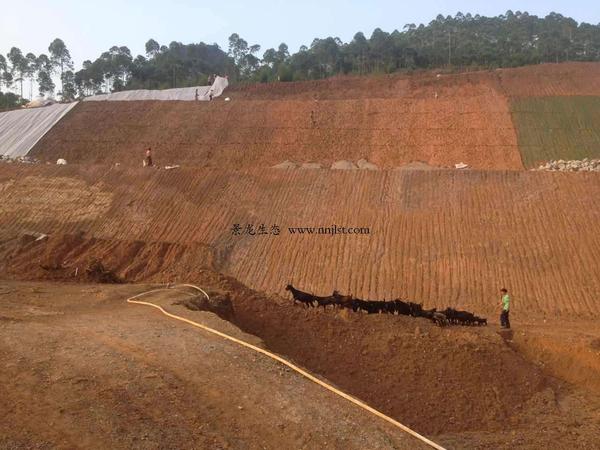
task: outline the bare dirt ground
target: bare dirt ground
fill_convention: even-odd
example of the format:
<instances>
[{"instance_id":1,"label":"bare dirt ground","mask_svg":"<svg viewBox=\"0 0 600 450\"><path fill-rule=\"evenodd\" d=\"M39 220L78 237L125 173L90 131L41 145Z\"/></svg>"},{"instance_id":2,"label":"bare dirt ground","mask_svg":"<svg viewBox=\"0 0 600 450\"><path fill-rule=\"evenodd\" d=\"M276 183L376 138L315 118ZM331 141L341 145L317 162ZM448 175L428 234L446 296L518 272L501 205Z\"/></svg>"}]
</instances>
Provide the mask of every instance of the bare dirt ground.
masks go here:
<instances>
[{"instance_id":1,"label":"bare dirt ground","mask_svg":"<svg viewBox=\"0 0 600 450\"><path fill-rule=\"evenodd\" d=\"M192 443L197 448L420 448L420 443L269 360L158 314L154 309L125 303L125 298L153 287L146 285L98 285L4 281L0 286L0 353L2 357L0 446L7 448L186 448ZM594 382L600 374L577 384L553 376L560 368L549 335L590 350L589 358L599 357L600 328L583 321L562 329L543 323L516 324L514 333L500 337L494 327L438 329L419 319L383 316L347 315L330 310L325 312L292 307L289 300L265 297L217 274L205 273L202 278L209 289L232 293L236 325L263 338L259 339L208 312L193 312L172 303L186 295L176 291L148 297L171 311L259 345L271 348L330 380L343 389L366 400L449 448L598 448L600 412L600 394ZM544 341L547 351L538 352L528 339ZM571 360L572 373L581 370L583 358ZM534 360L527 359L527 351L536 355Z\"/></svg>"},{"instance_id":2,"label":"bare dirt ground","mask_svg":"<svg viewBox=\"0 0 600 450\"><path fill-rule=\"evenodd\" d=\"M231 299L234 314L226 319L173 304L186 294L171 292L151 297L169 310L271 349L450 449L600 449L600 280L598 267L600 178L597 174L525 172L509 105L516 97L600 95L600 64L562 64L469 73L424 73L231 88L231 102L175 102L81 103L38 143L31 154L47 162L66 157L69 166L0 164L0 299L0 448L358 448L418 448L420 443L269 360L170 319L149 308L124 303L127 297L150 288L149 283L192 282ZM452 306L489 317L490 327L436 327L425 319L295 307L283 287L291 282L309 292L328 296L333 289L370 299L404 298L440 308ZM285 160L331 165L335 161L365 158L386 170L282 170L269 168ZM327 227L334 226L369 227L369 235L299 235L287 227ZM498 332L497 289L506 285L513 297L510 331ZM279 226L279 235L233 234L233 224ZM182 164L175 170L139 167L145 147L152 146L157 164ZM461 161L477 170L443 169ZM102 279L142 284L97 285Z\"/></svg>"},{"instance_id":3,"label":"bare dirt ground","mask_svg":"<svg viewBox=\"0 0 600 450\"><path fill-rule=\"evenodd\" d=\"M126 304L124 298L151 288L147 286L114 286L2 282L0 295L0 448L7 448L293 448L395 448L402 449L425 448L420 442L373 416L369 416L354 406L274 362L240 347L171 320L146 307ZM209 313L193 312L171 304L180 294L151 298L167 305L172 312L198 320L253 343L261 342Z\"/></svg>"}]
</instances>

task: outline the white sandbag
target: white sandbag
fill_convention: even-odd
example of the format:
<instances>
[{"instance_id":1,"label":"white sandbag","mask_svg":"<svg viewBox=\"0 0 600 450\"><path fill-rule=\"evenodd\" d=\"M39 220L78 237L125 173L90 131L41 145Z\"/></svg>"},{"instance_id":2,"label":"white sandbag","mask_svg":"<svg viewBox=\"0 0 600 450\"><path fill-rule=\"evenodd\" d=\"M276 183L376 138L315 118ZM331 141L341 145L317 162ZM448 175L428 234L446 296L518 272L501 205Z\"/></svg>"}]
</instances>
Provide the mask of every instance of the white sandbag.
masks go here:
<instances>
[{"instance_id":1,"label":"white sandbag","mask_svg":"<svg viewBox=\"0 0 600 450\"><path fill-rule=\"evenodd\" d=\"M331 167L331 169L336 170L353 170L358 168L350 161L344 160L341 160L334 162Z\"/></svg>"},{"instance_id":2,"label":"white sandbag","mask_svg":"<svg viewBox=\"0 0 600 450\"><path fill-rule=\"evenodd\" d=\"M25 108L32 108L43 107L51 105L56 103L55 99L50 98L46 98L43 96L38 96L31 101L25 105Z\"/></svg>"},{"instance_id":3,"label":"white sandbag","mask_svg":"<svg viewBox=\"0 0 600 450\"><path fill-rule=\"evenodd\" d=\"M291 161L287 160L283 162L276 165L272 166L272 168L281 169L295 169L299 166L297 164Z\"/></svg>"},{"instance_id":4,"label":"white sandbag","mask_svg":"<svg viewBox=\"0 0 600 450\"><path fill-rule=\"evenodd\" d=\"M306 163L302 163L300 167L302 169L321 169L322 167L323 166L319 163L307 162Z\"/></svg>"}]
</instances>

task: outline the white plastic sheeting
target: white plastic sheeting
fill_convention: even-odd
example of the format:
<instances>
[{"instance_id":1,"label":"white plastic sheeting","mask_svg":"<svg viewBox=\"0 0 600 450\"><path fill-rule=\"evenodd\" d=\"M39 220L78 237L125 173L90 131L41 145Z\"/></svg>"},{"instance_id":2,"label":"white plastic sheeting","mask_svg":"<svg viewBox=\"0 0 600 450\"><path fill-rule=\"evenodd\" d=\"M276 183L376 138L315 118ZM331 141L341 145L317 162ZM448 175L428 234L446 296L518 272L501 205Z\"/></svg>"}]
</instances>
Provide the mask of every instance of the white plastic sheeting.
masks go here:
<instances>
[{"instance_id":1,"label":"white plastic sheeting","mask_svg":"<svg viewBox=\"0 0 600 450\"><path fill-rule=\"evenodd\" d=\"M70 110L75 106L77 102L63 104L56 104L39 108L23 109L0 113L0 155L15 158L26 155L41 138Z\"/></svg>"},{"instance_id":2,"label":"white plastic sheeting","mask_svg":"<svg viewBox=\"0 0 600 450\"><path fill-rule=\"evenodd\" d=\"M210 100L210 94L212 93L213 98L220 96L228 85L228 79L226 78L217 76L212 86L203 86L157 90L130 90L92 96L85 98L84 101L130 101L151 100L174 101L172 100L187 101L195 101L197 92L199 101L206 101Z\"/></svg>"},{"instance_id":3,"label":"white plastic sheeting","mask_svg":"<svg viewBox=\"0 0 600 450\"><path fill-rule=\"evenodd\" d=\"M46 98L42 96L39 96L34 99L25 105L26 108L33 108L42 107L50 105L57 103L54 99L50 98Z\"/></svg>"}]
</instances>

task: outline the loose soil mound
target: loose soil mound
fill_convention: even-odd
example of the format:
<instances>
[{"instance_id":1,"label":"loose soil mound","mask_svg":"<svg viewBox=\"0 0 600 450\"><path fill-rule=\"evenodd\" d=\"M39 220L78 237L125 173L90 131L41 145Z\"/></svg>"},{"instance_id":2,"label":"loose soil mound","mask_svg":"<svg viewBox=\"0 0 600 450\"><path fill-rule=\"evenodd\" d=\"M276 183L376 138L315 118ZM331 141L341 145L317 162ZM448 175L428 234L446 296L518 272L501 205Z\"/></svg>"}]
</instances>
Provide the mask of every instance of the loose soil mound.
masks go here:
<instances>
[{"instance_id":1,"label":"loose soil mound","mask_svg":"<svg viewBox=\"0 0 600 450\"><path fill-rule=\"evenodd\" d=\"M357 164L358 168L365 170L379 170L379 168L375 165L371 163L364 159L361 159L357 161Z\"/></svg>"},{"instance_id":2,"label":"loose soil mound","mask_svg":"<svg viewBox=\"0 0 600 450\"><path fill-rule=\"evenodd\" d=\"M483 328L461 328L441 329L424 320L401 316L355 314L330 310L324 312L299 306L293 307L290 300L258 294L232 279L207 270L201 277L203 283L219 287L231 295L235 312L234 323L247 332L259 336L270 349L289 356L303 365L333 381L339 386L421 432L435 434L443 432L481 429L500 430L508 417L516 413L528 399L551 386L540 370L511 350L494 330Z\"/></svg>"},{"instance_id":3,"label":"loose soil mound","mask_svg":"<svg viewBox=\"0 0 600 450\"><path fill-rule=\"evenodd\" d=\"M360 450L367 449L425 450L425 444L268 359L235 344L168 318L147 307L125 303L123 299L152 288L148 286L117 285L79 285L51 283L11 284L12 294L3 295L0 304L0 358L2 362L0 373L0 449L96 448L117 449L125 448L282 449L317 448ZM147 296L146 300L159 303L171 312L208 325L238 338L260 346L260 340L209 313L190 311L159 294Z\"/></svg>"},{"instance_id":4,"label":"loose soil mound","mask_svg":"<svg viewBox=\"0 0 600 450\"><path fill-rule=\"evenodd\" d=\"M213 266L213 251L202 244L182 244L162 242L154 242L107 240L84 236L84 234L51 235L45 240L34 241L22 238L19 242L11 241L0 244L0 252L2 259L0 270L11 278L24 280L29 279L63 281L96 282L111 282L147 280L169 282L174 282L182 280L181 276L194 277L201 269Z\"/></svg>"},{"instance_id":5,"label":"loose soil mound","mask_svg":"<svg viewBox=\"0 0 600 450\"><path fill-rule=\"evenodd\" d=\"M272 170L237 172L181 169L177 172L137 169L24 166L0 169L0 186L4 201L0 204L3 274L35 278L42 272L35 258L52 254L57 263L82 264L95 257L125 280L173 281L191 278L202 267L213 267L260 291L284 294L284 286L290 282L317 295L329 295L333 289L363 298L389 299L401 296L438 307L454 306L481 314L496 314L498 288L506 285L513 294L516 318L534 314L540 319L549 314L580 314L590 318L599 316L600 280L597 269L597 256L600 252L597 210L591 207L600 195L600 179L596 173L498 172L439 170L376 171ZM113 200L98 216L81 215L75 199L63 199L60 215L51 220L54 205L31 201L26 210L12 207L31 196L31 185L17 181L54 179L58 176L84 188L83 194L107 195ZM369 228L369 234L319 235L319 228L335 226ZM33 231L51 235L47 240L20 245L20 236ZM61 187L47 183L47 196L60 195ZM290 233L291 227L311 227L312 233ZM81 232L86 236L74 242L68 236ZM266 224L267 234L257 234L261 224ZM270 233L273 225L279 226L279 234ZM240 235L234 233L235 223L241 226Z\"/></svg>"},{"instance_id":6,"label":"loose soil mound","mask_svg":"<svg viewBox=\"0 0 600 450\"><path fill-rule=\"evenodd\" d=\"M273 166L273 168L282 169L295 169L298 167L296 163L289 161L288 162L287 160L283 162Z\"/></svg>"}]
</instances>

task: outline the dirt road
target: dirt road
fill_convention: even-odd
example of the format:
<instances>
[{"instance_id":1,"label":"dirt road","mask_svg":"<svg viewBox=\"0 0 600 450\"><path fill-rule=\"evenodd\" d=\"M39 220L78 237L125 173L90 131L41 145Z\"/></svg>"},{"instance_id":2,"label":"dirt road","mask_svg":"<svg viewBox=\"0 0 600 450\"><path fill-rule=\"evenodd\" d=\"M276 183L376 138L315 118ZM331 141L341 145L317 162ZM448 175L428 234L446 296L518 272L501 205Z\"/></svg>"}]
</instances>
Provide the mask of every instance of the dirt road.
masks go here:
<instances>
[{"instance_id":1,"label":"dirt road","mask_svg":"<svg viewBox=\"0 0 600 450\"><path fill-rule=\"evenodd\" d=\"M124 304L125 297L145 290L144 286L107 286L2 283L0 293L0 448L389 448L404 449L421 448L420 442L393 428L379 419L367 415L352 405L269 360L232 344L172 321L144 307ZM246 335L210 313L191 312L182 307L170 305L171 310L190 315L251 342L260 343L256 337ZM171 304L173 299L162 295L161 301Z\"/></svg>"}]
</instances>

